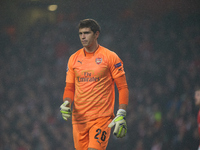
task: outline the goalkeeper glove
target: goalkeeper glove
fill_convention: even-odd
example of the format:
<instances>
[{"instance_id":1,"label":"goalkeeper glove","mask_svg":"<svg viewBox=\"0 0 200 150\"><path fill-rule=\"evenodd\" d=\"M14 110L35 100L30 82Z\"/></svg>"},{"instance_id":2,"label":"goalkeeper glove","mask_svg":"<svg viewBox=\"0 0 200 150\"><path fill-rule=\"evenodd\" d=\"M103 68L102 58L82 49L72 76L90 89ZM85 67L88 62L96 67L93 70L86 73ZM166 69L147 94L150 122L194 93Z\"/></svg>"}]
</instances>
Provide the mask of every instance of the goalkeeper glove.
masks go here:
<instances>
[{"instance_id":1,"label":"goalkeeper glove","mask_svg":"<svg viewBox=\"0 0 200 150\"><path fill-rule=\"evenodd\" d=\"M70 105L69 101L65 101L60 107L60 111L62 114L63 119L67 121L67 119L71 117L71 103Z\"/></svg>"},{"instance_id":2,"label":"goalkeeper glove","mask_svg":"<svg viewBox=\"0 0 200 150\"><path fill-rule=\"evenodd\" d=\"M120 109L117 111L117 115L116 116L108 126L110 128L111 128L115 125L114 131L113 134L118 138L120 137L121 138L125 136L127 132L127 127L125 118L126 116L126 111L124 109Z\"/></svg>"}]
</instances>

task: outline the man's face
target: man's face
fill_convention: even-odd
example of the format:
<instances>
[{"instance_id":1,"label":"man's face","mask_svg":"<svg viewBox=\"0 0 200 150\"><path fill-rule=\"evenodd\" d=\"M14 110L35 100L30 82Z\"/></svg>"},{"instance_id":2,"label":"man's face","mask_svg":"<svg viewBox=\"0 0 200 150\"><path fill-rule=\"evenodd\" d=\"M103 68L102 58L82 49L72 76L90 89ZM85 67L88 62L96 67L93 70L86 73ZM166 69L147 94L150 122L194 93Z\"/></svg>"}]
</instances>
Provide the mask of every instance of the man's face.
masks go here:
<instances>
[{"instance_id":1,"label":"man's face","mask_svg":"<svg viewBox=\"0 0 200 150\"><path fill-rule=\"evenodd\" d=\"M198 91L195 91L195 105L200 107L200 90L196 90Z\"/></svg>"},{"instance_id":2,"label":"man's face","mask_svg":"<svg viewBox=\"0 0 200 150\"><path fill-rule=\"evenodd\" d=\"M89 47L93 45L97 40L99 34L98 30L95 34L90 28L80 28L79 30L79 34L80 40L83 46L85 47Z\"/></svg>"}]
</instances>

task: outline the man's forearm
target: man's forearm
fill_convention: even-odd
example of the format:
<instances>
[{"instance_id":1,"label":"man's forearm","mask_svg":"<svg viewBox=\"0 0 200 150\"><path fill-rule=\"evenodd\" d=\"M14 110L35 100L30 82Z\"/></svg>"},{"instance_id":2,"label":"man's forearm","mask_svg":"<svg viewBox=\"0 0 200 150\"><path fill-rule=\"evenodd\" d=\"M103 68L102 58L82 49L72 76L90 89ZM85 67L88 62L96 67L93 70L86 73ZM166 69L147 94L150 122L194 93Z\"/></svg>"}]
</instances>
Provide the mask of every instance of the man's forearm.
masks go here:
<instances>
[{"instance_id":1,"label":"man's forearm","mask_svg":"<svg viewBox=\"0 0 200 150\"><path fill-rule=\"evenodd\" d=\"M127 109L127 105L125 104L120 104L119 107L119 109L123 109L126 110Z\"/></svg>"}]
</instances>

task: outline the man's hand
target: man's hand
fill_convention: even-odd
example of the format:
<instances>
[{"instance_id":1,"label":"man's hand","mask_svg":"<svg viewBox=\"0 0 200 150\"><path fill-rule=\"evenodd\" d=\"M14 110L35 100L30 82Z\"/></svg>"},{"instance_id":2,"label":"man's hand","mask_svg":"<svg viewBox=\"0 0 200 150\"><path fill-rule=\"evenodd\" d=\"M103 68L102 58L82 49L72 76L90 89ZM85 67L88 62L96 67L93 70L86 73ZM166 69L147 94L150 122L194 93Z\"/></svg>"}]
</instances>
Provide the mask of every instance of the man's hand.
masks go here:
<instances>
[{"instance_id":1,"label":"man's hand","mask_svg":"<svg viewBox=\"0 0 200 150\"><path fill-rule=\"evenodd\" d=\"M60 111L62 114L63 119L67 121L67 119L71 117L71 103L70 105L69 101L65 101L60 107Z\"/></svg>"},{"instance_id":2,"label":"man's hand","mask_svg":"<svg viewBox=\"0 0 200 150\"><path fill-rule=\"evenodd\" d=\"M122 109L120 109L117 111L117 115L116 116L108 126L110 128L111 128L115 125L114 131L113 134L118 138L120 137L121 138L125 136L127 131L127 127L125 118L126 116L126 111Z\"/></svg>"}]
</instances>

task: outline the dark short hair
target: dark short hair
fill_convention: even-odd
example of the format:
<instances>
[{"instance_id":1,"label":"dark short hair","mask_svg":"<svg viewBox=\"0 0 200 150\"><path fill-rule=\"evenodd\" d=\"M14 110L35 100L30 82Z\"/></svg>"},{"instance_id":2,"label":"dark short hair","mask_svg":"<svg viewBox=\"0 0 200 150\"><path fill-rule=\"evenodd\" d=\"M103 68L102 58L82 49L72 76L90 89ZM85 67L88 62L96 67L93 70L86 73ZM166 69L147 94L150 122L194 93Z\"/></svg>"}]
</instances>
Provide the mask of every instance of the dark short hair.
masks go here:
<instances>
[{"instance_id":1,"label":"dark short hair","mask_svg":"<svg viewBox=\"0 0 200 150\"><path fill-rule=\"evenodd\" d=\"M98 30L100 32L101 29L99 24L98 23L98 22L93 19L83 19L85 20L81 20L78 26L79 29L84 28L90 28L95 34Z\"/></svg>"}]
</instances>

